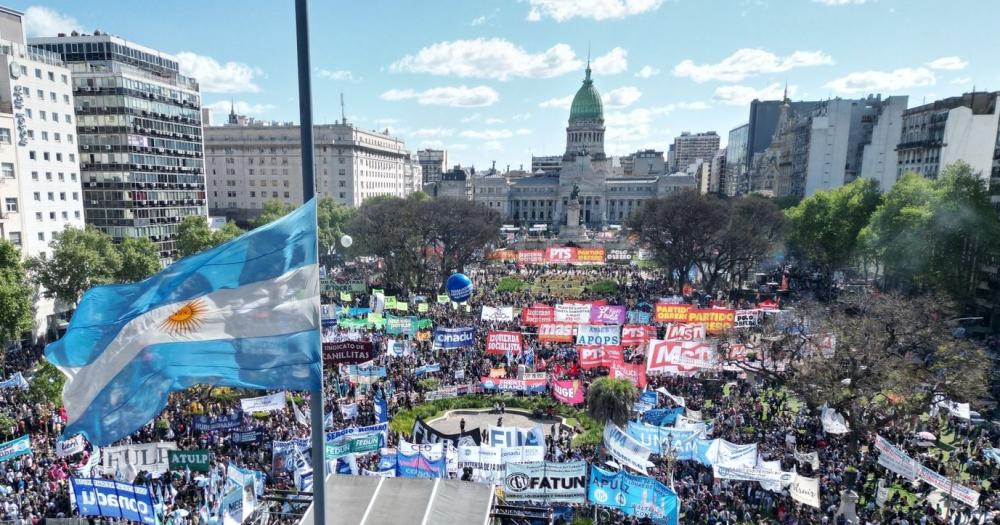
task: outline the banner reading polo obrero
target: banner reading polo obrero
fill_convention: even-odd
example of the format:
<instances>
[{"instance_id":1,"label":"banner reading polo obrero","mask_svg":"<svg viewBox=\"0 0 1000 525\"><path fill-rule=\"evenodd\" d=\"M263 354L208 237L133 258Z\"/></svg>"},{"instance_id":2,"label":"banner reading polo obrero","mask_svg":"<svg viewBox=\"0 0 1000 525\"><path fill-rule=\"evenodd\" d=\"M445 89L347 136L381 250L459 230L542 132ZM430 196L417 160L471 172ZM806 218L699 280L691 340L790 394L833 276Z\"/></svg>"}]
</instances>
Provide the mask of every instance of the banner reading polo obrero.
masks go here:
<instances>
[{"instance_id":1,"label":"banner reading polo obrero","mask_svg":"<svg viewBox=\"0 0 1000 525\"><path fill-rule=\"evenodd\" d=\"M280 219L216 247L178 261L157 274L138 283L95 287L84 294L62 339L46 346L46 357L67 376L62 396L68 417L64 435L82 434L96 446L108 445L134 432L161 412L170 393L200 384L271 390L317 390L321 377L319 279L316 249L316 201L312 200Z\"/></svg>"},{"instance_id":2,"label":"banner reading polo obrero","mask_svg":"<svg viewBox=\"0 0 1000 525\"><path fill-rule=\"evenodd\" d=\"M704 369L713 368L716 364L715 352L709 344L696 341L692 342L674 341L650 340L647 352L647 373L665 373L687 375L692 375Z\"/></svg>"},{"instance_id":3,"label":"banner reading polo obrero","mask_svg":"<svg viewBox=\"0 0 1000 525\"><path fill-rule=\"evenodd\" d=\"M433 348L451 349L456 348L469 347L473 345L475 340L475 331L474 327L463 327L459 328L435 328L433 336Z\"/></svg>"}]
</instances>

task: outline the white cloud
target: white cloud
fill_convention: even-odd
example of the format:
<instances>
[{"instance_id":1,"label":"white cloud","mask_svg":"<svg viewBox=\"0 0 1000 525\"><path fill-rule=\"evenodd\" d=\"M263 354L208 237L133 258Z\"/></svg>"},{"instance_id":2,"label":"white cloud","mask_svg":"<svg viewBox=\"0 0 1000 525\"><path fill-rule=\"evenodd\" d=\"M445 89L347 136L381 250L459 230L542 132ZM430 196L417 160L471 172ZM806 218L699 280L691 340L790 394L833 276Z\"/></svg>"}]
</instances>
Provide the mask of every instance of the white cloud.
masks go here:
<instances>
[{"instance_id":1,"label":"white cloud","mask_svg":"<svg viewBox=\"0 0 1000 525\"><path fill-rule=\"evenodd\" d=\"M542 108L548 108L569 109L571 105L574 95L567 95L569 96L555 98L544 101L538 105Z\"/></svg>"},{"instance_id":2,"label":"white cloud","mask_svg":"<svg viewBox=\"0 0 1000 525\"><path fill-rule=\"evenodd\" d=\"M472 27L483 25L487 21L487 17L485 16L481 16L474 18L471 23Z\"/></svg>"},{"instance_id":3,"label":"white cloud","mask_svg":"<svg viewBox=\"0 0 1000 525\"><path fill-rule=\"evenodd\" d=\"M483 130L479 131L475 130L467 130L460 133L460 137L484 140L490 140L507 139L513 137L514 133L507 129L496 129L494 130Z\"/></svg>"},{"instance_id":4,"label":"white cloud","mask_svg":"<svg viewBox=\"0 0 1000 525\"><path fill-rule=\"evenodd\" d=\"M513 121L522 121L527 120L531 118L531 113L519 113L521 114L516 114L511 117L512 122Z\"/></svg>"},{"instance_id":5,"label":"white cloud","mask_svg":"<svg viewBox=\"0 0 1000 525\"><path fill-rule=\"evenodd\" d=\"M461 120L462 123L468 123L477 121L481 118L481 114L477 113L464 117Z\"/></svg>"},{"instance_id":6,"label":"white cloud","mask_svg":"<svg viewBox=\"0 0 1000 525\"><path fill-rule=\"evenodd\" d=\"M219 101L207 105L214 114L224 116L229 114L232 107L238 115L259 115L273 110L276 106L269 104L252 104L245 101L238 100L236 101Z\"/></svg>"},{"instance_id":7,"label":"white cloud","mask_svg":"<svg viewBox=\"0 0 1000 525\"><path fill-rule=\"evenodd\" d=\"M337 81L346 81L353 82L360 81L361 77L357 77L349 70L332 70L320 69L318 74L322 77Z\"/></svg>"},{"instance_id":8,"label":"white cloud","mask_svg":"<svg viewBox=\"0 0 1000 525\"><path fill-rule=\"evenodd\" d=\"M531 7L527 17L528 21L539 21L547 17L562 22L577 17L597 20L618 19L655 10L662 6L663 0L528 0Z\"/></svg>"},{"instance_id":9,"label":"white cloud","mask_svg":"<svg viewBox=\"0 0 1000 525\"><path fill-rule=\"evenodd\" d=\"M968 63L967 61L963 61L959 56L949 56L947 57L942 57L928 63L927 67L937 70L961 70L967 67Z\"/></svg>"},{"instance_id":10,"label":"white cloud","mask_svg":"<svg viewBox=\"0 0 1000 525\"><path fill-rule=\"evenodd\" d=\"M532 130L531 130L527 128L519 128L514 132L516 135L523 136L532 134Z\"/></svg>"},{"instance_id":11,"label":"white cloud","mask_svg":"<svg viewBox=\"0 0 1000 525\"><path fill-rule=\"evenodd\" d=\"M449 137L454 134L454 130L447 128L421 128L410 133L411 136L421 138L444 137Z\"/></svg>"},{"instance_id":12,"label":"white cloud","mask_svg":"<svg viewBox=\"0 0 1000 525\"><path fill-rule=\"evenodd\" d=\"M485 121L486 124L501 124L505 122L504 119L497 118L493 117L495 118L487 118Z\"/></svg>"},{"instance_id":13,"label":"white cloud","mask_svg":"<svg viewBox=\"0 0 1000 525\"><path fill-rule=\"evenodd\" d=\"M202 93L255 93L261 90L254 82L254 78L262 73L260 69L242 63L230 61L222 64L210 57L196 54L191 52L179 52L177 56L181 74L194 78L199 82Z\"/></svg>"},{"instance_id":14,"label":"white cloud","mask_svg":"<svg viewBox=\"0 0 1000 525\"><path fill-rule=\"evenodd\" d=\"M483 149L496 151L503 150L503 146L501 142L496 140L491 140L483 143Z\"/></svg>"},{"instance_id":15,"label":"white cloud","mask_svg":"<svg viewBox=\"0 0 1000 525\"><path fill-rule=\"evenodd\" d=\"M821 51L796 51L784 58L762 49L744 48L738 50L718 63L714 64L695 64L692 60L687 59L676 65L673 70L674 75L680 77L688 77L695 81L700 83L712 80L728 82L736 82L755 75L786 72L794 68L832 64L834 59Z\"/></svg>"},{"instance_id":16,"label":"white cloud","mask_svg":"<svg viewBox=\"0 0 1000 525\"><path fill-rule=\"evenodd\" d=\"M612 90L602 95L602 101L607 108L622 108L630 106L640 99L642 93L636 87L628 86Z\"/></svg>"},{"instance_id":17,"label":"white cloud","mask_svg":"<svg viewBox=\"0 0 1000 525\"><path fill-rule=\"evenodd\" d=\"M648 147L650 138L668 131L666 127L660 127L655 124L656 119L670 114L678 110L699 110L711 108L707 103L697 101L691 102L672 103L661 106L642 108L636 108L626 111L611 111L605 114L607 144L613 152L624 152L633 151L642 146Z\"/></svg>"},{"instance_id":18,"label":"white cloud","mask_svg":"<svg viewBox=\"0 0 1000 525\"><path fill-rule=\"evenodd\" d=\"M620 47L615 47L605 55L595 58L591 65L592 70L599 75L613 75L622 73L627 70L627 51Z\"/></svg>"},{"instance_id":19,"label":"white cloud","mask_svg":"<svg viewBox=\"0 0 1000 525\"><path fill-rule=\"evenodd\" d=\"M382 118L374 120L375 123L381 125L387 125L396 124L400 122L398 119L392 118Z\"/></svg>"},{"instance_id":20,"label":"white cloud","mask_svg":"<svg viewBox=\"0 0 1000 525\"><path fill-rule=\"evenodd\" d=\"M422 149L428 148L437 149L444 147L444 142L437 140L426 140L419 143L418 147Z\"/></svg>"},{"instance_id":21,"label":"white cloud","mask_svg":"<svg viewBox=\"0 0 1000 525\"><path fill-rule=\"evenodd\" d=\"M855 72L827 83L824 87L831 89L839 93L846 94L886 92L899 92L910 88L934 85L936 81L936 75L930 70L923 67L917 68L901 68L891 71L871 71Z\"/></svg>"},{"instance_id":22,"label":"white cloud","mask_svg":"<svg viewBox=\"0 0 1000 525\"><path fill-rule=\"evenodd\" d=\"M813 2L820 3L829 6L861 5L866 3L870 0L813 0Z\"/></svg>"},{"instance_id":23,"label":"white cloud","mask_svg":"<svg viewBox=\"0 0 1000 525\"><path fill-rule=\"evenodd\" d=\"M657 75L660 73L660 69L653 67L649 65L645 65L634 75L638 78L642 78L647 79Z\"/></svg>"},{"instance_id":24,"label":"white cloud","mask_svg":"<svg viewBox=\"0 0 1000 525\"><path fill-rule=\"evenodd\" d=\"M780 83L775 83L766 87L759 89L743 85L729 85L716 88L713 98L723 104L739 106L745 106L755 99L764 100L781 100L784 92L784 86ZM794 85L787 86L789 98L796 93L798 88Z\"/></svg>"},{"instance_id":25,"label":"white cloud","mask_svg":"<svg viewBox=\"0 0 1000 525\"><path fill-rule=\"evenodd\" d=\"M432 75L497 79L503 81L515 78L551 78L581 69L582 63L567 44L559 43L540 53L531 53L502 38L481 39L446 41L423 48L413 55L407 55L390 66L391 72L426 73Z\"/></svg>"},{"instance_id":26,"label":"white cloud","mask_svg":"<svg viewBox=\"0 0 1000 525\"><path fill-rule=\"evenodd\" d=\"M967 85L971 83L973 78L969 77L959 77L959 78L952 79L951 84L962 85Z\"/></svg>"},{"instance_id":27,"label":"white cloud","mask_svg":"<svg viewBox=\"0 0 1000 525\"><path fill-rule=\"evenodd\" d=\"M411 89L392 89L383 93L379 98L389 101L416 100L421 105L439 105L455 107L480 107L492 105L499 99L498 92L487 86L468 87L464 86L433 88L418 92Z\"/></svg>"},{"instance_id":28,"label":"white cloud","mask_svg":"<svg viewBox=\"0 0 1000 525\"><path fill-rule=\"evenodd\" d=\"M82 26L74 17L60 13L50 8L39 6L30 6L24 12L23 23L26 34L30 37L54 37L61 33L69 34L73 31L83 31Z\"/></svg>"}]
</instances>

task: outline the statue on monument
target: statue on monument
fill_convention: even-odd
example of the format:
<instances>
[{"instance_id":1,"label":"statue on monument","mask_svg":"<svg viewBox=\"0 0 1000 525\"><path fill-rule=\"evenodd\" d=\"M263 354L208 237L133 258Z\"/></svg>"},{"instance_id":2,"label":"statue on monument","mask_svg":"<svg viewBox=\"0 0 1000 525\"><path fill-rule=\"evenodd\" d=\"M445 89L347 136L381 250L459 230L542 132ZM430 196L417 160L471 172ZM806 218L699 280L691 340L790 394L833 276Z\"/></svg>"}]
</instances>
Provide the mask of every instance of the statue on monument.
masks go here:
<instances>
[{"instance_id":1,"label":"statue on monument","mask_svg":"<svg viewBox=\"0 0 1000 525\"><path fill-rule=\"evenodd\" d=\"M570 199L574 201L577 201L579 196L579 186L576 184L574 184L572 191L570 195Z\"/></svg>"}]
</instances>

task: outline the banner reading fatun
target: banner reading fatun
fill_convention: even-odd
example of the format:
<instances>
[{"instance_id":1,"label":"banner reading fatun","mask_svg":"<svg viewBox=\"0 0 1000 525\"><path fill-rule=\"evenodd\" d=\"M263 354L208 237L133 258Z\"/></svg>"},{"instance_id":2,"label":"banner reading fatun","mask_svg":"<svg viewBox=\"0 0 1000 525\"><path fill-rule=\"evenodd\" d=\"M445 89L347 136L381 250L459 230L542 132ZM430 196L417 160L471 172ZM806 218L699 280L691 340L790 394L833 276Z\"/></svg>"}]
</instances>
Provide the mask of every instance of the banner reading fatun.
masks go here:
<instances>
[{"instance_id":1,"label":"banner reading fatun","mask_svg":"<svg viewBox=\"0 0 1000 525\"><path fill-rule=\"evenodd\" d=\"M192 471L208 472L210 470L211 452L207 450L170 450L168 453L168 462L169 470L174 471L182 471L186 468Z\"/></svg>"}]
</instances>

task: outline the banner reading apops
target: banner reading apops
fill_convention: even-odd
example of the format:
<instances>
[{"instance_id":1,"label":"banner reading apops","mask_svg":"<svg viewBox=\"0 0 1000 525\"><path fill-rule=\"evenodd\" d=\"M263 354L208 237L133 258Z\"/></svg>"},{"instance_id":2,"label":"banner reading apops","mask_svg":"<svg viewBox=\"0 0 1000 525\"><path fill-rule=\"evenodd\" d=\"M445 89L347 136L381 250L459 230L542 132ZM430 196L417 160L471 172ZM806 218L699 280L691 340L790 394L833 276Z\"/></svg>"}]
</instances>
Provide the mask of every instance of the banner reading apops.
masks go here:
<instances>
[{"instance_id":1,"label":"banner reading apops","mask_svg":"<svg viewBox=\"0 0 1000 525\"><path fill-rule=\"evenodd\" d=\"M594 466L591 469L588 491L588 500L595 504L617 509L629 516L648 518L658 525L678 525L679 503L676 493L655 479L644 476L636 476L624 471L612 473Z\"/></svg>"},{"instance_id":2,"label":"banner reading apops","mask_svg":"<svg viewBox=\"0 0 1000 525\"><path fill-rule=\"evenodd\" d=\"M572 405L580 404L584 402L584 395L581 381L577 380L558 380L552 382L552 392L554 397L561 402Z\"/></svg>"},{"instance_id":3,"label":"banner reading apops","mask_svg":"<svg viewBox=\"0 0 1000 525\"><path fill-rule=\"evenodd\" d=\"M514 355L519 355L523 347L523 337L520 332L504 331L490 331L487 336L486 343L486 353L492 354L503 355L510 353Z\"/></svg>"},{"instance_id":4,"label":"banner reading apops","mask_svg":"<svg viewBox=\"0 0 1000 525\"><path fill-rule=\"evenodd\" d=\"M473 346L475 339L475 331L474 327L463 327L459 328L435 328L433 338L433 348L449 349L467 347Z\"/></svg>"},{"instance_id":5,"label":"banner reading apops","mask_svg":"<svg viewBox=\"0 0 1000 525\"><path fill-rule=\"evenodd\" d=\"M70 486L74 496L79 513L83 516L99 516L113 518L122 518L126 520L152 525L156 524L156 518L150 492L147 486L140 486L103 479L87 478L70 478Z\"/></svg>"},{"instance_id":6,"label":"banner reading apops","mask_svg":"<svg viewBox=\"0 0 1000 525\"><path fill-rule=\"evenodd\" d=\"M547 504L556 502L583 503L586 495L587 487L587 463L583 460L563 463L541 462L521 464L507 463L504 483L506 499L512 501L533 501Z\"/></svg>"},{"instance_id":7,"label":"banner reading apops","mask_svg":"<svg viewBox=\"0 0 1000 525\"><path fill-rule=\"evenodd\" d=\"M186 468L192 471L208 472L210 468L211 452L207 450L172 450L168 452L168 462L169 470L174 471L182 471Z\"/></svg>"}]
</instances>

